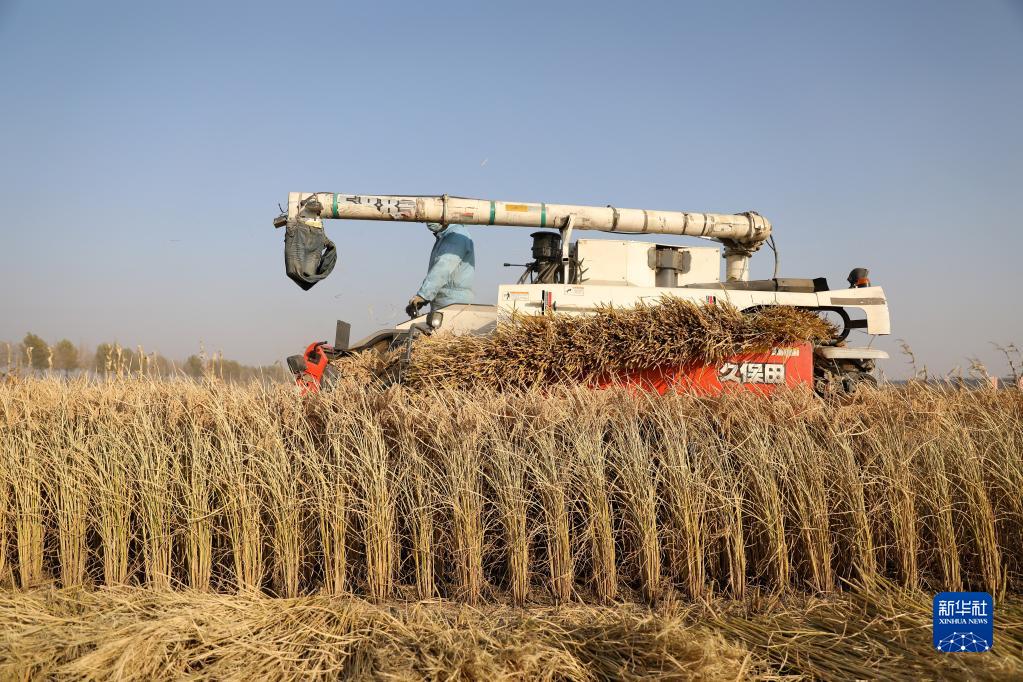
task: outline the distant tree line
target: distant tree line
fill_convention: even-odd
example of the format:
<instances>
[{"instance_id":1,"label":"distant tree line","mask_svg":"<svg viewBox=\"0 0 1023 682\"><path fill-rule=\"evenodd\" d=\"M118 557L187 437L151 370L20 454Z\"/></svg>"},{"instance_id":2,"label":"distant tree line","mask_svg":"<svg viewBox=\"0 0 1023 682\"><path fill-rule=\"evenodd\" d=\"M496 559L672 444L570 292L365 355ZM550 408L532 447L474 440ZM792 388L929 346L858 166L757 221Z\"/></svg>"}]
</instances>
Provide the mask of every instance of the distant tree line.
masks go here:
<instances>
[{"instance_id":1,"label":"distant tree line","mask_svg":"<svg viewBox=\"0 0 1023 682\"><path fill-rule=\"evenodd\" d=\"M30 332L18 343L0 342L0 353L5 352L6 356L0 356L0 362L6 362L6 373L11 374L24 371L62 374L66 376L84 373L102 376L124 376L135 375L155 378L179 376L183 375L197 379L214 377L229 381L246 381L251 379L288 380L290 375L282 364L263 366L249 366L224 358L223 353L215 353L207 357L205 351L190 356L182 363L173 361L158 353L146 353L141 346L133 348L113 342L99 344L93 352L83 346L77 346L68 339L62 339L51 345L38 335Z\"/></svg>"}]
</instances>

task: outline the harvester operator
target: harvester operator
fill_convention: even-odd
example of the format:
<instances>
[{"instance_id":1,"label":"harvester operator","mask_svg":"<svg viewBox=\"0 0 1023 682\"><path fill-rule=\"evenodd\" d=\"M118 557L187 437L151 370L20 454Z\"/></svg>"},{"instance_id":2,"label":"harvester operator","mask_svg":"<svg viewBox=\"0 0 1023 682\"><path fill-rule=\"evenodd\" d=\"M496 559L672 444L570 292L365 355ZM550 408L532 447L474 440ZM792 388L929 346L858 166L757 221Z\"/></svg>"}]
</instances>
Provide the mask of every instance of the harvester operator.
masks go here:
<instances>
[{"instance_id":1,"label":"harvester operator","mask_svg":"<svg viewBox=\"0 0 1023 682\"><path fill-rule=\"evenodd\" d=\"M419 314L419 309L429 302L432 311L454 303L472 303L474 298L472 287L475 267L474 245L466 227L456 224L445 225L438 223L427 223L427 227L434 235L436 240L430 255L428 272L416 294L409 301L406 312L411 319Z\"/></svg>"}]
</instances>

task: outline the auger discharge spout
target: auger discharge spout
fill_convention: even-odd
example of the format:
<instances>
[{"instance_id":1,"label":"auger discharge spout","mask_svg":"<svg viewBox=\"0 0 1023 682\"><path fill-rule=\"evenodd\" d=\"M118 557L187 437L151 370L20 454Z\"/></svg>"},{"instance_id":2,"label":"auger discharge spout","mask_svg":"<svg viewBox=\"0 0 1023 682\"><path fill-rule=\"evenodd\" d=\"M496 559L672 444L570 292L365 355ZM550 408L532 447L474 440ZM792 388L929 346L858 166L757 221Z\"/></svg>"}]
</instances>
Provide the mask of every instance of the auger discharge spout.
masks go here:
<instances>
[{"instance_id":1,"label":"auger discharge spout","mask_svg":"<svg viewBox=\"0 0 1023 682\"><path fill-rule=\"evenodd\" d=\"M748 259L771 235L771 224L766 218L753 211L735 214L704 213L544 203L512 202L451 196L412 196L290 192L287 214L283 214L273 223L278 227L323 229L322 219L375 220L522 227L535 229L592 230L625 234L659 234L709 238L725 245L726 273L728 281L749 279Z\"/></svg>"}]
</instances>

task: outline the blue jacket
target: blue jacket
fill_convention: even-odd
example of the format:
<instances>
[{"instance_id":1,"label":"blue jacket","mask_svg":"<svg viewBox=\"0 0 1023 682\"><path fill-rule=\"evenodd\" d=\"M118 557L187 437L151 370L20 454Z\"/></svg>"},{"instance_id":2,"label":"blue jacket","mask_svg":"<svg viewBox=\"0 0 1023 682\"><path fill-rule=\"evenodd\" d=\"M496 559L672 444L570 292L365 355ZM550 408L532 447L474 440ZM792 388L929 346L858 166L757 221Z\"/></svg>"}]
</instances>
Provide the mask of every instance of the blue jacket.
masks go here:
<instances>
[{"instance_id":1,"label":"blue jacket","mask_svg":"<svg viewBox=\"0 0 1023 682\"><path fill-rule=\"evenodd\" d=\"M474 246L467 229L461 225L453 224L436 234L436 241L430 255L428 272L417 294L431 303L431 310L455 303L472 303L474 299L472 287L475 267Z\"/></svg>"}]
</instances>

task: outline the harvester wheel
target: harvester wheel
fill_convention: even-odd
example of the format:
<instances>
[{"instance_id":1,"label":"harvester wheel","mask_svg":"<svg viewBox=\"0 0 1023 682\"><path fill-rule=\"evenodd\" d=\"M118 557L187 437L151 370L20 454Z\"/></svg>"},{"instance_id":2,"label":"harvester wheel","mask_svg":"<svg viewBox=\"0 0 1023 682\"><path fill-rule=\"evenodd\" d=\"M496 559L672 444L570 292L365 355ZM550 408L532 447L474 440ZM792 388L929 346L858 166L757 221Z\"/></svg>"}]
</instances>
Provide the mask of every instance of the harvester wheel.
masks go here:
<instances>
[{"instance_id":1,"label":"harvester wheel","mask_svg":"<svg viewBox=\"0 0 1023 682\"><path fill-rule=\"evenodd\" d=\"M860 387L866 385L873 387L877 387L877 379L871 374L864 372L853 372L842 375L841 382L843 391L850 394L854 392Z\"/></svg>"},{"instance_id":2,"label":"harvester wheel","mask_svg":"<svg viewBox=\"0 0 1023 682\"><path fill-rule=\"evenodd\" d=\"M853 393L862 386L876 387L878 383L876 378L872 373L874 364L868 360L859 361L831 362L818 360L814 367L814 384L815 392L822 396L844 394L848 395Z\"/></svg>"}]
</instances>

